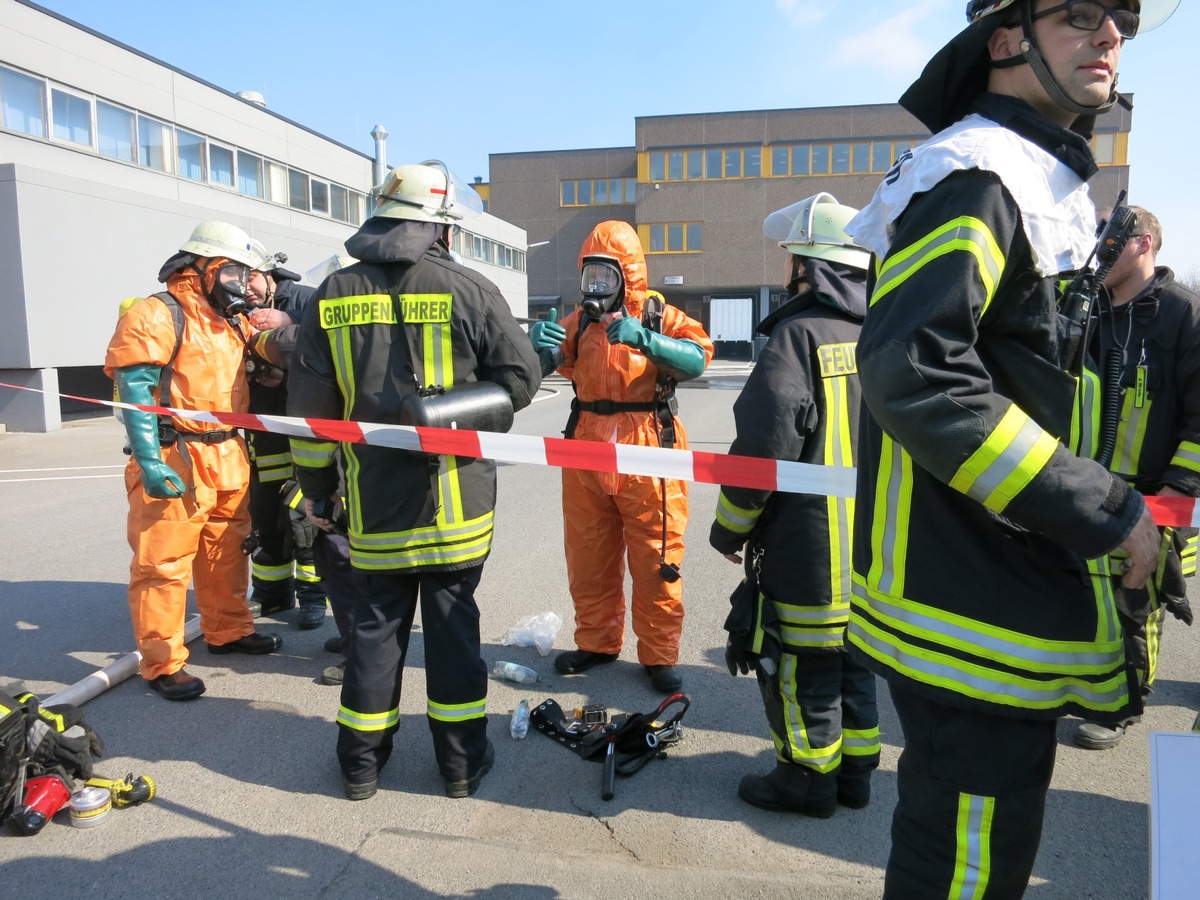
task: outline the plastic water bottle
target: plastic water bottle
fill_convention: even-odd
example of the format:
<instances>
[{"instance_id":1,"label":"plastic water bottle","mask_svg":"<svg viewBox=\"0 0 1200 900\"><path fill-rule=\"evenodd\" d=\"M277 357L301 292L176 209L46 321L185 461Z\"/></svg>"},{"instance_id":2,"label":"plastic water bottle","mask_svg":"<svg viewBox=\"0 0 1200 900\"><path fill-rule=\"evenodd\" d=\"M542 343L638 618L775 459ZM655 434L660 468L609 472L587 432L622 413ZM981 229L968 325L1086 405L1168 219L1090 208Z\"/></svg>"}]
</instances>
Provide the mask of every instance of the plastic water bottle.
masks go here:
<instances>
[{"instance_id":1,"label":"plastic water bottle","mask_svg":"<svg viewBox=\"0 0 1200 900\"><path fill-rule=\"evenodd\" d=\"M530 721L530 713L529 704L527 699L522 699L513 712L510 727L510 734L515 739L524 739L528 732Z\"/></svg>"},{"instance_id":2,"label":"plastic water bottle","mask_svg":"<svg viewBox=\"0 0 1200 900\"><path fill-rule=\"evenodd\" d=\"M493 674L497 676L516 683L531 684L538 682L539 676L535 670L512 662L498 661L493 666Z\"/></svg>"}]
</instances>

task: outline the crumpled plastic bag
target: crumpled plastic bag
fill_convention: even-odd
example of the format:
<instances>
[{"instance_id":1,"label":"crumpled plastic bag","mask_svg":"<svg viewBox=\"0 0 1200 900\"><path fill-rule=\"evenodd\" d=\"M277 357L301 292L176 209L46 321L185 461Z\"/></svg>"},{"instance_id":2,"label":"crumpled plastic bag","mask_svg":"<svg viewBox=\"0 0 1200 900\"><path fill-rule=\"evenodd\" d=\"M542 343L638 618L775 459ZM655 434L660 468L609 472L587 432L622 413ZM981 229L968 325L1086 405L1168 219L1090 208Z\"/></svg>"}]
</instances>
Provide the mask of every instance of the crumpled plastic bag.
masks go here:
<instances>
[{"instance_id":1,"label":"crumpled plastic bag","mask_svg":"<svg viewBox=\"0 0 1200 900\"><path fill-rule=\"evenodd\" d=\"M552 648L562 623L562 618L550 610L541 614L525 616L508 629L501 643L506 646L536 647L541 656L547 656Z\"/></svg>"}]
</instances>

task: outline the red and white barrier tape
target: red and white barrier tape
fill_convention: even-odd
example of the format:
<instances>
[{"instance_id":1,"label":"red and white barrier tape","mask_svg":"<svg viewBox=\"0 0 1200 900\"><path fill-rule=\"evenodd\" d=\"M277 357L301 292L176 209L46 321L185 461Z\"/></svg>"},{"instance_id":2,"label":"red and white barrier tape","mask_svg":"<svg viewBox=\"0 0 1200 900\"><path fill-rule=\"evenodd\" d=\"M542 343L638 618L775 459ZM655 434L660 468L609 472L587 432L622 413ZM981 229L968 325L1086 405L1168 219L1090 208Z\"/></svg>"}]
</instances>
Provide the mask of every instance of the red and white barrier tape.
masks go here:
<instances>
[{"instance_id":1,"label":"red and white barrier tape","mask_svg":"<svg viewBox=\"0 0 1200 900\"><path fill-rule=\"evenodd\" d=\"M360 422L186 410L106 401L66 394L58 396L102 406L143 411L183 419L309 439L366 444L427 453L491 459L496 461L673 479L753 489L853 498L855 491L855 469L706 452L523 435ZM1157 525L1200 527L1200 510L1195 499L1147 496L1146 502ZM48 393L37 389L0 382L0 387L39 393Z\"/></svg>"}]
</instances>

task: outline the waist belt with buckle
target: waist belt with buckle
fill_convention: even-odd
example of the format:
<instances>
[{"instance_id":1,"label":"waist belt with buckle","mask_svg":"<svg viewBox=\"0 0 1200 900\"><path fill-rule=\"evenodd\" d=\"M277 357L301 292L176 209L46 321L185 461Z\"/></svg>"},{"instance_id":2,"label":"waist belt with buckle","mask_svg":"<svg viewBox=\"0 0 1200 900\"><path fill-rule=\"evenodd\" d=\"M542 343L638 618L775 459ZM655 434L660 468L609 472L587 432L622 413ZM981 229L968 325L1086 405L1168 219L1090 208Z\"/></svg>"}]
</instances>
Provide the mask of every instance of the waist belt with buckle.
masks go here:
<instances>
[{"instance_id":1,"label":"waist belt with buckle","mask_svg":"<svg viewBox=\"0 0 1200 900\"><path fill-rule=\"evenodd\" d=\"M234 430L218 430L195 433L179 431L169 426L160 426L159 433L160 443L172 443L176 441L200 442L206 444L217 444L236 437L238 433Z\"/></svg>"},{"instance_id":2,"label":"waist belt with buckle","mask_svg":"<svg viewBox=\"0 0 1200 900\"><path fill-rule=\"evenodd\" d=\"M651 412L657 408L655 402L621 402L603 399L589 402L576 400L578 410L600 415L611 415L624 412Z\"/></svg>"}]
</instances>

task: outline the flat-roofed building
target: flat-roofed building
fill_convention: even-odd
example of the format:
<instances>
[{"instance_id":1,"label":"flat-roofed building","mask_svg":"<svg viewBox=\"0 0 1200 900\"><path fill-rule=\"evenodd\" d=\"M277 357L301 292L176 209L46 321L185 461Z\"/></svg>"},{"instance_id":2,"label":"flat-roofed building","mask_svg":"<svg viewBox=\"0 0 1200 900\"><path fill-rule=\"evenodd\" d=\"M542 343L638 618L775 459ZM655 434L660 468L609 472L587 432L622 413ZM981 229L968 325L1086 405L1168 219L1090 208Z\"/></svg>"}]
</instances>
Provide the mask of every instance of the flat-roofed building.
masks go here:
<instances>
[{"instance_id":1,"label":"flat-roofed building","mask_svg":"<svg viewBox=\"0 0 1200 900\"><path fill-rule=\"evenodd\" d=\"M382 180L385 130L374 157L330 139L268 109L259 94L229 92L25 0L0 0L0 316L0 381L43 390L43 394L0 388L0 423L15 431L59 428L62 411L58 391L103 398L112 388L100 369L121 299L161 289L154 277L162 263L179 248L199 220L218 219L239 225L272 250L288 253L287 267L301 273L337 252L373 208L372 185ZM486 215L466 221L456 240L465 262L498 284L517 317L526 315L525 234L520 228Z\"/></svg>"},{"instance_id":2,"label":"flat-roofed building","mask_svg":"<svg viewBox=\"0 0 1200 900\"><path fill-rule=\"evenodd\" d=\"M897 157L928 136L928 130L897 104L637 117L634 121L634 145L629 147L494 154L490 155L489 211L525 229L530 241L528 272L531 316L543 317L552 306L567 312L578 302L578 254L584 238L597 223L609 219L625 220L637 228L647 255L650 286L706 325L724 357L751 356L753 326L784 300L785 252L762 234L762 221L771 212L824 190L850 206L863 207ZM1099 119L1092 143L1101 170L1089 187L1097 206L1111 206L1128 182L1127 152L1132 113L1120 106Z\"/></svg>"}]
</instances>

